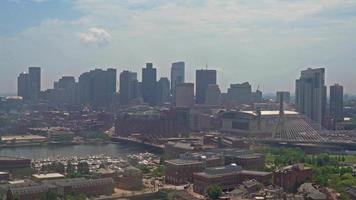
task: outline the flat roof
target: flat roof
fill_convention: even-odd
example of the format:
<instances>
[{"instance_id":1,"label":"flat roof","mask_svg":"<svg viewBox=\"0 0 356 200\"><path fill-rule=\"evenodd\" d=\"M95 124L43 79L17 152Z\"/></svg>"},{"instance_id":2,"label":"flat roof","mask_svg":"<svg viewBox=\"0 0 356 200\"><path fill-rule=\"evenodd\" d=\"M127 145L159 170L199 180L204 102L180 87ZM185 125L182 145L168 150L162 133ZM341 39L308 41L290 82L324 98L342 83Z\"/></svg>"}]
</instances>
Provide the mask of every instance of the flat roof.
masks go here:
<instances>
[{"instance_id":1,"label":"flat roof","mask_svg":"<svg viewBox=\"0 0 356 200\"><path fill-rule=\"evenodd\" d=\"M33 177L39 179L45 179L60 178L64 178L65 176L59 173L49 173L47 174L33 174Z\"/></svg>"},{"instance_id":2,"label":"flat roof","mask_svg":"<svg viewBox=\"0 0 356 200\"><path fill-rule=\"evenodd\" d=\"M17 157L4 156L0 156L0 161L7 161L22 160L29 160L29 159Z\"/></svg>"},{"instance_id":3,"label":"flat roof","mask_svg":"<svg viewBox=\"0 0 356 200\"><path fill-rule=\"evenodd\" d=\"M180 165L195 164L199 164L203 162L196 160L192 160L178 159L174 159L172 160L168 160L165 162L176 165Z\"/></svg>"},{"instance_id":4,"label":"flat roof","mask_svg":"<svg viewBox=\"0 0 356 200\"><path fill-rule=\"evenodd\" d=\"M1 140L5 141L14 140L24 140L39 139L46 139L46 137L37 135L15 135L11 136L1 136Z\"/></svg>"},{"instance_id":5,"label":"flat roof","mask_svg":"<svg viewBox=\"0 0 356 200\"><path fill-rule=\"evenodd\" d=\"M279 115L279 110L270 110L272 111L267 110L263 110L262 112L261 110L261 114L262 116L275 115ZM285 110L284 113L286 115L298 115L299 113L295 111L293 111ZM256 112L254 111L241 111L241 112L249 114L256 115Z\"/></svg>"},{"instance_id":6,"label":"flat roof","mask_svg":"<svg viewBox=\"0 0 356 200\"><path fill-rule=\"evenodd\" d=\"M258 171L242 170L241 172L242 174L246 174L257 175L264 176L272 174L272 172L268 172Z\"/></svg>"}]
</instances>

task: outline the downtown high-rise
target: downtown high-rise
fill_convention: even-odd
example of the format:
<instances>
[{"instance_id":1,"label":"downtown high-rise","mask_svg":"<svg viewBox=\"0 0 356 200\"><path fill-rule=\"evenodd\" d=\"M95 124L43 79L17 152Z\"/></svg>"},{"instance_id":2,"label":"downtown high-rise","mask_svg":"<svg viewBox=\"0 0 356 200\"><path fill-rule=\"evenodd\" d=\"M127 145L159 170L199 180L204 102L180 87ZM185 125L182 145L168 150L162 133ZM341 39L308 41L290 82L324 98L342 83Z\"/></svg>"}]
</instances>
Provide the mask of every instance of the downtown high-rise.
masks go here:
<instances>
[{"instance_id":1,"label":"downtown high-rise","mask_svg":"<svg viewBox=\"0 0 356 200\"><path fill-rule=\"evenodd\" d=\"M111 104L116 92L116 69L111 68L106 70L98 69L92 70L89 72L84 73L80 75L78 83L78 94L79 103L83 105L88 104L95 108L99 108L108 106Z\"/></svg>"},{"instance_id":2,"label":"downtown high-rise","mask_svg":"<svg viewBox=\"0 0 356 200\"><path fill-rule=\"evenodd\" d=\"M217 80L217 74L216 70L200 69L202 70L196 70L196 103L199 104L204 104L205 102L206 97L206 93L210 84L216 84Z\"/></svg>"},{"instance_id":3,"label":"downtown high-rise","mask_svg":"<svg viewBox=\"0 0 356 200\"><path fill-rule=\"evenodd\" d=\"M25 100L31 100L29 101L35 102L39 99L41 90L41 68L39 67L29 67L28 69L28 73L25 72L20 74L18 77L18 96L20 96Z\"/></svg>"},{"instance_id":4,"label":"downtown high-rise","mask_svg":"<svg viewBox=\"0 0 356 200\"><path fill-rule=\"evenodd\" d=\"M343 97L344 93L343 90L343 86L342 86L338 84L333 84L335 85L330 86L330 116L334 119L338 121L343 119Z\"/></svg>"},{"instance_id":5,"label":"downtown high-rise","mask_svg":"<svg viewBox=\"0 0 356 200\"><path fill-rule=\"evenodd\" d=\"M176 63L172 63L171 72L171 92L173 96L175 94L175 90L176 86L185 82L185 63L183 62L174 62Z\"/></svg>"},{"instance_id":6,"label":"downtown high-rise","mask_svg":"<svg viewBox=\"0 0 356 200\"><path fill-rule=\"evenodd\" d=\"M157 72L156 68L153 68L153 64L151 63L146 63L146 67L142 69L142 93L143 101L151 105L156 105L158 101L157 94Z\"/></svg>"},{"instance_id":7,"label":"downtown high-rise","mask_svg":"<svg viewBox=\"0 0 356 200\"><path fill-rule=\"evenodd\" d=\"M137 73L135 72L128 71L124 71L120 73L120 104L125 105L129 104L131 100L138 98L139 93L138 91L139 87L137 77Z\"/></svg>"},{"instance_id":8,"label":"downtown high-rise","mask_svg":"<svg viewBox=\"0 0 356 200\"><path fill-rule=\"evenodd\" d=\"M322 124L325 118L326 104L326 95L327 91L325 84L325 68L320 68L312 69L311 68L302 71L299 79L296 80L296 92L295 90L296 98L296 107L297 111L307 116L312 120L317 123Z\"/></svg>"}]
</instances>

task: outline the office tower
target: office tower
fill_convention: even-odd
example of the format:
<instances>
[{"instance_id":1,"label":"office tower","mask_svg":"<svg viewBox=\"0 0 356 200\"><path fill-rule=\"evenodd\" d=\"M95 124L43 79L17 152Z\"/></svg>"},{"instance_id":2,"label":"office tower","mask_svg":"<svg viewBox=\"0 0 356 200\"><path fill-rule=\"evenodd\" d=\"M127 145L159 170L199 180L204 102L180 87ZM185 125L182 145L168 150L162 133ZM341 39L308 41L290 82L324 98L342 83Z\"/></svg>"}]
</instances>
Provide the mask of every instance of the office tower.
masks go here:
<instances>
[{"instance_id":1,"label":"office tower","mask_svg":"<svg viewBox=\"0 0 356 200\"><path fill-rule=\"evenodd\" d=\"M89 104L95 108L106 107L110 105L113 99L116 92L116 69L101 70L103 69L96 69L89 72L84 73L79 77L78 88L79 99L81 104Z\"/></svg>"},{"instance_id":2,"label":"office tower","mask_svg":"<svg viewBox=\"0 0 356 200\"><path fill-rule=\"evenodd\" d=\"M75 92L76 92L75 88L76 84L75 79L73 76L64 76L56 82L54 84L53 95L47 100L50 100L52 104L53 103L54 103L58 105L64 105L62 104L69 105L74 105L76 102L76 96Z\"/></svg>"},{"instance_id":3,"label":"office tower","mask_svg":"<svg viewBox=\"0 0 356 200\"><path fill-rule=\"evenodd\" d=\"M251 104L252 100L252 92L251 85L247 82L243 82L245 83L237 84L231 84L229 89L228 87L228 97L230 101L239 104Z\"/></svg>"},{"instance_id":4,"label":"office tower","mask_svg":"<svg viewBox=\"0 0 356 200\"><path fill-rule=\"evenodd\" d=\"M120 73L120 102L122 105L126 105L130 103L130 101L137 98L138 96L138 86L137 73L128 71L124 71Z\"/></svg>"},{"instance_id":5,"label":"office tower","mask_svg":"<svg viewBox=\"0 0 356 200\"><path fill-rule=\"evenodd\" d=\"M165 103L169 103L170 101L170 83L167 77L162 77L158 82L158 87L157 85L158 93L158 97L159 103L163 104Z\"/></svg>"},{"instance_id":6,"label":"office tower","mask_svg":"<svg viewBox=\"0 0 356 200\"><path fill-rule=\"evenodd\" d=\"M276 102L279 103L280 103L281 96L283 96L283 99L284 103L290 103L291 98L290 96L290 92L286 91L277 91L276 96Z\"/></svg>"},{"instance_id":7,"label":"office tower","mask_svg":"<svg viewBox=\"0 0 356 200\"><path fill-rule=\"evenodd\" d=\"M110 99L111 101L114 97L117 91L117 70L113 68L108 68L106 72L107 83L106 92L108 97L112 99Z\"/></svg>"},{"instance_id":8,"label":"office tower","mask_svg":"<svg viewBox=\"0 0 356 200\"><path fill-rule=\"evenodd\" d=\"M41 68L39 67L29 67L29 81L30 95L30 99L33 101L37 101L39 97L41 89Z\"/></svg>"},{"instance_id":9,"label":"office tower","mask_svg":"<svg viewBox=\"0 0 356 200\"><path fill-rule=\"evenodd\" d=\"M257 89L255 92L252 92L252 102L255 103L261 103L262 101L263 94L262 91L261 91Z\"/></svg>"},{"instance_id":10,"label":"office tower","mask_svg":"<svg viewBox=\"0 0 356 200\"><path fill-rule=\"evenodd\" d=\"M18 77L18 81L17 79L18 85L18 96L20 96L25 100L29 100L30 98L30 96L29 91L30 93L29 84L29 74L24 72L25 73L21 73Z\"/></svg>"},{"instance_id":11,"label":"office tower","mask_svg":"<svg viewBox=\"0 0 356 200\"><path fill-rule=\"evenodd\" d=\"M220 105L220 98L221 92L218 85L216 84L209 84L207 89L205 101L205 104L210 105Z\"/></svg>"},{"instance_id":12,"label":"office tower","mask_svg":"<svg viewBox=\"0 0 356 200\"><path fill-rule=\"evenodd\" d=\"M317 122L321 125L324 119L326 106L326 97L325 74L325 69L321 68L313 69L302 70L300 78L296 80L296 105L297 111L307 116L313 120L313 121Z\"/></svg>"},{"instance_id":13,"label":"office tower","mask_svg":"<svg viewBox=\"0 0 356 200\"><path fill-rule=\"evenodd\" d=\"M342 86L338 84L333 84L335 85L330 86L330 114L334 119L338 120L342 120L343 118L343 86Z\"/></svg>"},{"instance_id":14,"label":"office tower","mask_svg":"<svg viewBox=\"0 0 356 200\"><path fill-rule=\"evenodd\" d=\"M194 105L194 84L192 83L181 83L183 84L176 85L175 98L175 103L176 107L193 107Z\"/></svg>"},{"instance_id":15,"label":"office tower","mask_svg":"<svg viewBox=\"0 0 356 200\"><path fill-rule=\"evenodd\" d=\"M79 76L78 85L78 99L79 103L83 105L90 104L91 102L91 95L92 91L91 86L91 73L89 72L85 72Z\"/></svg>"},{"instance_id":16,"label":"office tower","mask_svg":"<svg viewBox=\"0 0 356 200\"><path fill-rule=\"evenodd\" d=\"M172 63L171 72L171 92L173 96L175 91L176 85L178 85L185 82L185 63L183 62L174 62L176 63Z\"/></svg>"},{"instance_id":17,"label":"office tower","mask_svg":"<svg viewBox=\"0 0 356 200\"><path fill-rule=\"evenodd\" d=\"M217 75L216 70L207 70L201 69L203 70L196 70L196 100L197 104L204 104L205 102L206 92L209 85L210 84L216 84Z\"/></svg>"},{"instance_id":18,"label":"office tower","mask_svg":"<svg viewBox=\"0 0 356 200\"><path fill-rule=\"evenodd\" d=\"M146 68L143 68L142 71L142 92L143 100L144 102L152 105L156 105L157 103L157 72L155 68L153 68L153 64L151 63L146 63Z\"/></svg>"},{"instance_id":19,"label":"office tower","mask_svg":"<svg viewBox=\"0 0 356 200\"><path fill-rule=\"evenodd\" d=\"M29 100L33 102L36 102L39 98L40 93L41 89L41 68L39 67L29 67L28 69L28 73L21 73L18 77L18 95L23 97L24 100Z\"/></svg>"}]
</instances>

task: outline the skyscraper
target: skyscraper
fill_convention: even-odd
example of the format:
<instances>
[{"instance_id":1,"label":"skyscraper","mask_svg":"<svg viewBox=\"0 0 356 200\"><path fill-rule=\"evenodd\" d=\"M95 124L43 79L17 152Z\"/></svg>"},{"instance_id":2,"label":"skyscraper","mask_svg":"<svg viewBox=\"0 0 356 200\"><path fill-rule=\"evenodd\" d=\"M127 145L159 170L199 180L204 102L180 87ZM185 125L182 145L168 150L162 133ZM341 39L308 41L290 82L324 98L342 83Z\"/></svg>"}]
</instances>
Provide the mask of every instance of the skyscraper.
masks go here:
<instances>
[{"instance_id":1,"label":"skyscraper","mask_svg":"<svg viewBox=\"0 0 356 200\"><path fill-rule=\"evenodd\" d=\"M186 107L188 108L194 106L194 84L192 83L181 83L183 84L176 85L176 89L175 102L176 107Z\"/></svg>"},{"instance_id":2,"label":"skyscraper","mask_svg":"<svg viewBox=\"0 0 356 200\"><path fill-rule=\"evenodd\" d=\"M325 116L326 102L326 97L325 74L325 69L321 68L313 69L302 70L300 78L296 80L296 105L297 111L307 116L316 122L322 124Z\"/></svg>"},{"instance_id":3,"label":"skyscraper","mask_svg":"<svg viewBox=\"0 0 356 200\"><path fill-rule=\"evenodd\" d=\"M333 84L335 85L330 86L330 114L334 119L338 120L342 120L343 118L343 86L342 86L338 84Z\"/></svg>"},{"instance_id":4,"label":"skyscraper","mask_svg":"<svg viewBox=\"0 0 356 200\"><path fill-rule=\"evenodd\" d=\"M41 68L39 67L29 67L28 69L28 73L21 73L18 78L18 95L23 97L24 100L30 100L35 103L38 99L40 94L41 88Z\"/></svg>"},{"instance_id":5,"label":"skyscraper","mask_svg":"<svg viewBox=\"0 0 356 200\"><path fill-rule=\"evenodd\" d=\"M252 100L252 90L251 85L247 82L243 82L245 83L237 84L231 84L229 89L228 87L228 96L229 100L238 104L251 104Z\"/></svg>"},{"instance_id":6,"label":"skyscraper","mask_svg":"<svg viewBox=\"0 0 356 200\"><path fill-rule=\"evenodd\" d=\"M96 108L104 107L109 106L113 99L116 92L116 69L112 69L104 70L100 69L96 69L82 74L79 78L78 86L78 90L79 99L81 104L89 104Z\"/></svg>"},{"instance_id":7,"label":"skyscraper","mask_svg":"<svg viewBox=\"0 0 356 200\"><path fill-rule=\"evenodd\" d=\"M76 102L76 97L75 93L76 91L75 89L76 85L75 78L72 76L63 76L63 77L54 83L54 87L53 92L54 92L54 96L52 96L52 103L56 103L58 105L63 105L61 104L68 105L74 105Z\"/></svg>"},{"instance_id":8,"label":"skyscraper","mask_svg":"<svg viewBox=\"0 0 356 200\"><path fill-rule=\"evenodd\" d=\"M176 85L178 85L185 82L185 63L183 62L174 62L176 63L172 63L171 72L171 92L173 96L175 91Z\"/></svg>"},{"instance_id":9,"label":"skyscraper","mask_svg":"<svg viewBox=\"0 0 356 200\"><path fill-rule=\"evenodd\" d=\"M159 103L163 104L165 103L169 103L170 101L170 83L167 77L162 77L158 82L158 87L157 85L158 93L158 97Z\"/></svg>"},{"instance_id":10,"label":"skyscraper","mask_svg":"<svg viewBox=\"0 0 356 200\"><path fill-rule=\"evenodd\" d=\"M205 104L210 105L220 105L220 100L221 92L219 86L216 84L209 84L207 89L205 101Z\"/></svg>"},{"instance_id":11,"label":"skyscraper","mask_svg":"<svg viewBox=\"0 0 356 200\"><path fill-rule=\"evenodd\" d=\"M130 104L129 103L130 101L138 97L138 86L137 73L128 71L124 71L120 73L120 103L124 105Z\"/></svg>"},{"instance_id":12,"label":"skyscraper","mask_svg":"<svg viewBox=\"0 0 356 200\"><path fill-rule=\"evenodd\" d=\"M30 95L30 99L33 101L37 101L39 97L41 89L41 68L39 67L29 67L29 81Z\"/></svg>"},{"instance_id":13,"label":"skyscraper","mask_svg":"<svg viewBox=\"0 0 356 200\"><path fill-rule=\"evenodd\" d=\"M143 100L144 102L152 105L156 105L157 103L157 72L155 68L153 68L153 64L151 63L146 63L146 68L143 68L142 71L142 92Z\"/></svg>"},{"instance_id":14,"label":"skyscraper","mask_svg":"<svg viewBox=\"0 0 356 200\"><path fill-rule=\"evenodd\" d=\"M30 98L30 96L29 91L30 93L29 84L29 74L24 72L19 75L17 80L18 84L18 96L20 96L25 100L29 100Z\"/></svg>"},{"instance_id":15,"label":"skyscraper","mask_svg":"<svg viewBox=\"0 0 356 200\"><path fill-rule=\"evenodd\" d=\"M217 75L216 70L207 70L201 69L203 70L196 70L196 100L197 104L204 104L205 102L206 94L209 84L216 84Z\"/></svg>"}]
</instances>

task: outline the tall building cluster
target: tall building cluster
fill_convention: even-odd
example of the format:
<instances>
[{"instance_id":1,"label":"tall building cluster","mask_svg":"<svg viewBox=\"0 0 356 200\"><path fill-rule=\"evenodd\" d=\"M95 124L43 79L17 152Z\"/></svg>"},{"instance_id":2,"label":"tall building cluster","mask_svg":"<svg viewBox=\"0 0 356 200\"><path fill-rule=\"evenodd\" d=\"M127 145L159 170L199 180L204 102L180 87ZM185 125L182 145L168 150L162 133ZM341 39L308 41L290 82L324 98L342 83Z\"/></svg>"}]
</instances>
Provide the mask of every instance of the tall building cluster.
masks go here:
<instances>
[{"instance_id":1,"label":"tall building cluster","mask_svg":"<svg viewBox=\"0 0 356 200\"><path fill-rule=\"evenodd\" d=\"M106 70L100 69L96 69L83 73L79 77L77 82L74 76L63 76L59 80L54 82L53 88L41 92L41 68L37 67L29 67L28 72L19 74L18 79L18 95L28 102L46 101L52 104L66 106L89 106L93 108L107 108L113 105L136 105L140 104L157 105L170 105L182 108L191 108L196 105L211 106L224 106L228 105L231 107L239 106L241 108L248 106L254 109L272 106L268 102L268 100L263 100L263 95L258 86L257 91L252 91L252 85L248 82L231 84L226 93L221 92L217 80L217 71L212 69L200 69L196 70L196 84L185 82L185 62L173 62L171 68L171 81L166 77L157 78L157 70L152 63L147 63L142 69L142 78L140 83L137 73L125 70L119 74L119 91L117 91L117 74L116 69L110 68ZM326 126L332 122L343 120L343 99L344 91L342 86L338 84L330 86L330 90L329 107L327 99L327 88L325 82L325 68L310 69L302 70L300 76L296 81L295 88L295 109L299 112L318 124ZM287 91L277 91L276 96L276 104L281 99L287 104L291 104L291 94Z\"/></svg>"}]
</instances>

